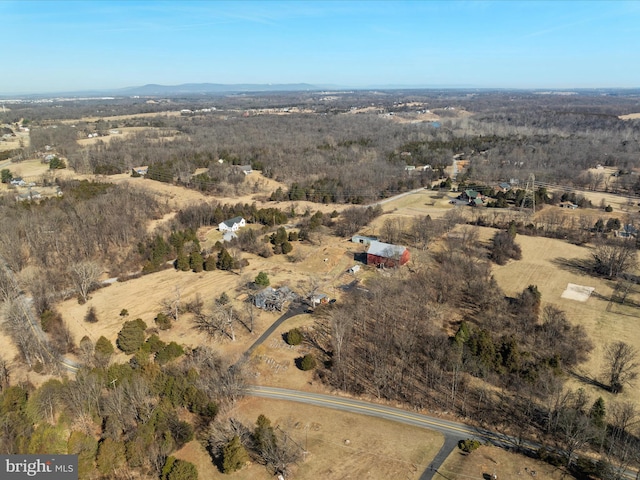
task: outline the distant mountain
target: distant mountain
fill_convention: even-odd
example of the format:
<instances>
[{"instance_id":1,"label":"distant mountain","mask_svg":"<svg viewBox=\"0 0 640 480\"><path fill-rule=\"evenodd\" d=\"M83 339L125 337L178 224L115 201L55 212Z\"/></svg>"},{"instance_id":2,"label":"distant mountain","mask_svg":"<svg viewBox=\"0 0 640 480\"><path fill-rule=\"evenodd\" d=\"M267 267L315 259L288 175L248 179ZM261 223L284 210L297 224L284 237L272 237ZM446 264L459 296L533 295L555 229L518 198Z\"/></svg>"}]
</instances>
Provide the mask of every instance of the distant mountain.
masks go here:
<instances>
[{"instance_id":1,"label":"distant mountain","mask_svg":"<svg viewBox=\"0 0 640 480\"><path fill-rule=\"evenodd\" d=\"M247 92L269 92L302 91L317 90L320 88L313 85L301 83L302 84L225 84L203 83L190 83L178 85L166 85L150 84L141 86L123 88L113 92L122 95L138 95L145 96L152 95L203 94L238 93Z\"/></svg>"}]
</instances>

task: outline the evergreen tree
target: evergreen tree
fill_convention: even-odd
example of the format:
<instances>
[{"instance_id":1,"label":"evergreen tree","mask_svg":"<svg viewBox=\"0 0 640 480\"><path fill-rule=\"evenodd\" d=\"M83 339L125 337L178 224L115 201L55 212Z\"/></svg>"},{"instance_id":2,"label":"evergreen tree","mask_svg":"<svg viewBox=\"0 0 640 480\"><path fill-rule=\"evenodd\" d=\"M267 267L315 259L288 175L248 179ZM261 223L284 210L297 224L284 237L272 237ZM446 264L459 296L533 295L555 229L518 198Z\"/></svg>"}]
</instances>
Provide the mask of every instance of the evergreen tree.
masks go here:
<instances>
[{"instance_id":1,"label":"evergreen tree","mask_svg":"<svg viewBox=\"0 0 640 480\"><path fill-rule=\"evenodd\" d=\"M221 270L232 270L234 265L233 257L229 253L223 246L222 250L218 254L217 268Z\"/></svg>"},{"instance_id":2,"label":"evergreen tree","mask_svg":"<svg viewBox=\"0 0 640 480\"><path fill-rule=\"evenodd\" d=\"M223 449L223 456L222 469L224 473L231 473L238 470L243 467L245 463L250 459L245 448L240 441L239 437L235 435L230 442L225 445Z\"/></svg>"}]
</instances>

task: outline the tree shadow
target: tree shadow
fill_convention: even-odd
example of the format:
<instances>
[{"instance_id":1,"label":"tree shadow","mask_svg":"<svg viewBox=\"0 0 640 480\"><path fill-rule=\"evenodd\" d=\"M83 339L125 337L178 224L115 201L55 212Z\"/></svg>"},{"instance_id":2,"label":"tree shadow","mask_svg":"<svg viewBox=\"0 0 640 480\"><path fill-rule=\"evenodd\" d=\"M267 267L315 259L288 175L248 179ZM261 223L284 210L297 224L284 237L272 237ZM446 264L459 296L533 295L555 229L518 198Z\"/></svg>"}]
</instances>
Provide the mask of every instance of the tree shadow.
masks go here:
<instances>
[{"instance_id":1,"label":"tree shadow","mask_svg":"<svg viewBox=\"0 0 640 480\"><path fill-rule=\"evenodd\" d=\"M572 258L571 259L560 257L551 260L551 263L562 269L570 272L579 274L583 275L596 276L593 268L593 264L590 259Z\"/></svg>"},{"instance_id":2,"label":"tree shadow","mask_svg":"<svg viewBox=\"0 0 640 480\"><path fill-rule=\"evenodd\" d=\"M583 383L600 388L606 391L611 391L610 386L603 383L595 379L581 373L571 370L569 372L571 376Z\"/></svg>"}]
</instances>

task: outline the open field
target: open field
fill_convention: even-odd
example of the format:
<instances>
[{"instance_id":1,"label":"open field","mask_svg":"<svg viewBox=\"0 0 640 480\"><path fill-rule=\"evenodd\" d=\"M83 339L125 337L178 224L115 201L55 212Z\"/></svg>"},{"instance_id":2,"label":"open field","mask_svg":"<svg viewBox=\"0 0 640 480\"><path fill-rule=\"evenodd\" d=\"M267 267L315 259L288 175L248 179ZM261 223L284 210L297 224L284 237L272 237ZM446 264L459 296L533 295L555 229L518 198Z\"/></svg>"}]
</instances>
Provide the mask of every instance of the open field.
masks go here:
<instances>
[{"instance_id":1,"label":"open field","mask_svg":"<svg viewBox=\"0 0 640 480\"><path fill-rule=\"evenodd\" d=\"M30 143L30 138L28 132L17 131L16 128L15 137L3 138L0 139L0 151L8 150L12 150L29 147Z\"/></svg>"},{"instance_id":2,"label":"open field","mask_svg":"<svg viewBox=\"0 0 640 480\"><path fill-rule=\"evenodd\" d=\"M542 295L543 304L552 304L565 311L569 320L573 323L582 325L595 346L588 361L579 367L580 373L590 378L599 379L603 366L603 351L606 344L615 341L623 341L640 350L640 334L637 317L616 313L618 306L608 311L607 307L615 286L612 281L588 275L581 269L592 259L592 248L588 246L577 246L555 239L517 235L516 242L522 247L522 260L510 262L503 266L493 266L493 273L496 280L508 296L516 296L530 284L537 285ZM587 301L582 302L561 297L569 283L596 288ZM571 387L583 387L594 397L602 395L606 401L614 399L611 394L588 384L571 380ZM615 397L616 400L630 400L640 406L640 400L633 389L627 389ZM481 236L488 239L493 235L494 230L480 228Z\"/></svg>"},{"instance_id":3,"label":"open field","mask_svg":"<svg viewBox=\"0 0 640 480\"><path fill-rule=\"evenodd\" d=\"M631 113L633 114L628 114L619 116L618 118L619 118L622 120L631 120L640 119L640 113Z\"/></svg>"},{"instance_id":4,"label":"open field","mask_svg":"<svg viewBox=\"0 0 640 480\"><path fill-rule=\"evenodd\" d=\"M483 446L467 455L457 449L451 453L438 471L441 477L450 480L483 479L489 479L495 474L497 479L504 480L519 479L554 480L571 479L575 477L542 461L529 458L523 455L512 453L500 448L491 446Z\"/></svg>"},{"instance_id":5,"label":"open field","mask_svg":"<svg viewBox=\"0 0 640 480\"><path fill-rule=\"evenodd\" d=\"M272 425L278 425L290 434L292 439L309 452L296 469L294 477L304 479L324 479L328 480L349 479L359 480L418 479L443 443L443 436L431 431L364 416L345 413L323 408L257 398L247 398L240 401L231 414L247 425L253 425L260 414L264 414L272 421ZM253 480L273 478L262 465L254 465L230 475L223 475L213 468L200 471L202 478L212 479ZM191 446L189 451L179 451L175 456L194 462L205 458Z\"/></svg>"}]
</instances>

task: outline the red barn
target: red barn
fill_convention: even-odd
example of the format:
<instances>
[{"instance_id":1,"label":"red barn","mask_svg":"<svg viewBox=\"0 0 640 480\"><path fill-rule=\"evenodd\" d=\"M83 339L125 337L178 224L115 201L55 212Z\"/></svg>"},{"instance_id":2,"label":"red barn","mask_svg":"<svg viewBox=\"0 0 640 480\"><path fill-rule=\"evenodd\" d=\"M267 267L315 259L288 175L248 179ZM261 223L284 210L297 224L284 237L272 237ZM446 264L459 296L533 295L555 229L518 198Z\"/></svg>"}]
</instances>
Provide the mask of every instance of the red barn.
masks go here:
<instances>
[{"instance_id":1,"label":"red barn","mask_svg":"<svg viewBox=\"0 0 640 480\"><path fill-rule=\"evenodd\" d=\"M371 265L389 267L395 267L403 265L409 261L410 257L410 251L405 247L372 240L367 251L367 265Z\"/></svg>"}]
</instances>

